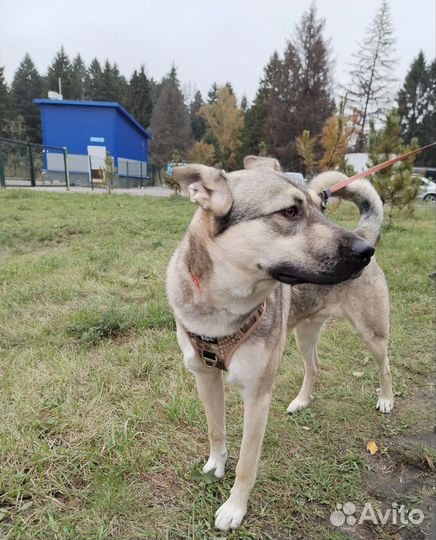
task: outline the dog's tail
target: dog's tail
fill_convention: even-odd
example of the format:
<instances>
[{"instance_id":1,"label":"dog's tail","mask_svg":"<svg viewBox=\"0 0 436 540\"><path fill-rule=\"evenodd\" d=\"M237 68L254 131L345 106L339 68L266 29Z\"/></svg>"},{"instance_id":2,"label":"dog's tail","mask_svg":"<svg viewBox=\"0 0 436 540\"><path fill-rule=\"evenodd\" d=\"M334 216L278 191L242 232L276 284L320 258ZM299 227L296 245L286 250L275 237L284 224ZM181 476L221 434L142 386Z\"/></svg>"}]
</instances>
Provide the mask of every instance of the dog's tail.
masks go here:
<instances>
[{"instance_id":1,"label":"dog's tail","mask_svg":"<svg viewBox=\"0 0 436 540\"><path fill-rule=\"evenodd\" d=\"M357 180L335 193L334 196L353 202L359 209L361 216L357 227L354 232L369 241L370 243L375 244L379 237L384 215L383 214L383 205L380 197L374 187L366 180ZM317 193L321 192L325 189L341 181L347 177L343 174L335 171L329 171L316 176L310 183L309 187Z\"/></svg>"}]
</instances>

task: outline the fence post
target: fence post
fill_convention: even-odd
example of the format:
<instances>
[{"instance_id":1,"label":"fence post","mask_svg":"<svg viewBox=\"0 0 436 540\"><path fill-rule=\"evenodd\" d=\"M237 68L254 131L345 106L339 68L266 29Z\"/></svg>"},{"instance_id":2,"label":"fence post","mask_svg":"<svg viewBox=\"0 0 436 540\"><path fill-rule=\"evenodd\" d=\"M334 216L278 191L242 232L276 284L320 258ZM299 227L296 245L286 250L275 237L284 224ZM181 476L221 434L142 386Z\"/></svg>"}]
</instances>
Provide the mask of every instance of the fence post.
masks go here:
<instances>
[{"instance_id":1,"label":"fence post","mask_svg":"<svg viewBox=\"0 0 436 540\"><path fill-rule=\"evenodd\" d=\"M68 155L67 148L65 147L63 147L63 152L64 166L65 172L66 190L69 191L70 191L70 181L69 176L68 161L67 159Z\"/></svg>"},{"instance_id":2,"label":"fence post","mask_svg":"<svg viewBox=\"0 0 436 540\"><path fill-rule=\"evenodd\" d=\"M0 142L0 188L6 188L5 175L4 163L3 158L3 145L1 140Z\"/></svg>"},{"instance_id":3,"label":"fence post","mask_svg":"<svg viewBox=\"0 0 436 540\"><path fill-rule=\"evenodd\" d=\"M142 189L143 185L143 174L142 161L140 161L140 186Z\"/></svg>"},{"instance_id":4,"label":"fence post","mask_svg":"<svg viewBox=\"0 0 436 540\"><path fill-rule=\"evenodd\" d=\"M90 178L91 188L92 192L94 190L94 186L92 172L92 164L91 155L89 155L89 164Z\"/></svg>"},{"instance_id":5,"label":"fence post","mask_svg":"<svg viewBox=\"0 0 436 540\"><path fill-rule=\"evenodd\" d=\"M126 176L127 174L126 185L128 189L129 186L129 162L130 161L126 160Z\"/></svg>"},{"instance_id":6,"label":"fence post","mask_svg":"<svg viewBox=\"0 0 436 540\"><path fill-rule=\"evenodd\" d=\"M34 164L33 159L32 148L30 144L28 146L29 159L30 175L31 186L34 187L36 187L35 177Z\"/></svg>"}]
</instances>

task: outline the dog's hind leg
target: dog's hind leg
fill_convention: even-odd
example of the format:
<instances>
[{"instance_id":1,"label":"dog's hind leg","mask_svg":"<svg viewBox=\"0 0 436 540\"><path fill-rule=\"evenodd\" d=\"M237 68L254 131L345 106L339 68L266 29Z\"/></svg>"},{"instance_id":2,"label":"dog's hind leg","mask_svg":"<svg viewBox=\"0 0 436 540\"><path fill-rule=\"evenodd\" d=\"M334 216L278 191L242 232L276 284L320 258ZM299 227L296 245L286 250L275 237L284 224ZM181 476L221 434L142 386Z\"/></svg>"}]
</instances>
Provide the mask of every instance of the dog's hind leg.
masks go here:
<instances>
[{"instance_id":1,"label":"dog's hind leg","mask_svg":"<svg viewBox=\"0 0 436 540\"><path fill-rule=\"evenodd\" d=\"M379 411L383 413L388 413L394 408L394 397L392 387L392 379L387 352L388 346L388 339L377 338L372 341L368 341L367 345L374 357L378 365L380 381L380 391L376 406Z\"/></svg>"},{"instance_id":2,"label":"dog's hind leg","mask_svg":"<svg viewBox=\"0 0 436 540\"><path fill-rule=\"evenodd\" d=\"M323 317L319 316L315 318L309 318L300 323L294 330L297 346L305 361L305 370L303 383L299 393L295 399L288 406L287 411L290 415L301 409L309 406L313 400L312 389L319 366L319 360L317 350L317 346L323 324L328 317Z\"/></svg>"},{"instance_id":3,"label":"dog's hind leg","mask_svg":"<svg viewBox=\"0 0 436 540\"><path fill-rule=\"evenodd\" d=\"M381 413L388 413L393 409L394 403L394 399L392 387L392 380L388 355L389 323L389 318L385 303L380 302L375 311L376 315L372 317L365 316L361 313L353 310L347 316L375 359L378 366L380 382L380 391L376 407Z\"/></svg>"}]
</instances>

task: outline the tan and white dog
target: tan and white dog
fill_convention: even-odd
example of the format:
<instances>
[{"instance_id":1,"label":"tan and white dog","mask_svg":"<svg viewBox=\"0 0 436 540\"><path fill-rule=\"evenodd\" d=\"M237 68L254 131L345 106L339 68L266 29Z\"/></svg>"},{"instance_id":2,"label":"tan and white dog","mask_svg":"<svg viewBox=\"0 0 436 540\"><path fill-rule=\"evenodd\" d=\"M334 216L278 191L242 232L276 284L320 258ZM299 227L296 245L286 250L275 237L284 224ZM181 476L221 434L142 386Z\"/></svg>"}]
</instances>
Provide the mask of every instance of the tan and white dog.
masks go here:
<instances>
[{"instance_id":1,"label":"tan and white dog","mask_svg":"<svg viewBox=\"0 0 436 540\"><path fill-rule=\"evenodd\" d=\"M373 256L375 243L379 235L383 217L382 202L371 184L364 180L356 181L337 194L341 197L354 201L360 209L361 217L356 231L350 232L330 222L321 212L321 201L316 193L345 177L338 172L324 173L313 180L309 189L283 175L276 159L249 157L244 160L245 170L228 173L201 165L191 165L175 169L174 173L182 188L189 191L191 200L200 206L168 266L167 291L177 324L177 337L187 368L194 373L198 390L207 415L210 453L203 472L214 471L215 477L223 477L227 457L223 378L240 389L244 404L244 423L242 444L234 483L228 499L216 512L215 527L223 531L238 527L246 513L249 495L255 480L275 377L289 331L294 330L298 347L305 360L305 374L301 390L287 408L291 414L311 404L313 384L319 364L317 345L323 324L331 316L347 317L375 357L380 374L380 392L376 408L387 414L394 406L388 357L389 303L385 279ZM263 304L265 309L252 332L233 353L225 371L217 368L196 348L192 335L203 341L219 343L235 335Z\"/></svg>"}]
</instances>

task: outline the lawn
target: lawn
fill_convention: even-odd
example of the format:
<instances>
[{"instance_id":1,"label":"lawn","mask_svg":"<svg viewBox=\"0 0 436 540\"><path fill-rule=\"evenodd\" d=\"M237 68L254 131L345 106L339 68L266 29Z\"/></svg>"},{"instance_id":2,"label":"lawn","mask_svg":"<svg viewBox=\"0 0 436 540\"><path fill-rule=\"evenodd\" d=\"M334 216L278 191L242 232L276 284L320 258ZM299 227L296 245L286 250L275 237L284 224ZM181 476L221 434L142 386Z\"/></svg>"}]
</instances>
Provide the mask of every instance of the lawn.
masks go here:
<instances>
[{"instance_id":1,"label":"lawn","mask_svg":"<svg viewBox=\"0 0 436 540\"><path fill-rule=\"evenodd\" d=\"M227 387L229 458L225 480L217 481L200 473L208 448L205 416L196 394L193 378L184 368L175 337L175 325L165 297L165 268L194 211L191 204L180 198L158 199L143 197L40 193L22 190L8 190L0 192L0 537L49 539L160 538L221 538L213 529L213 513L228 495L234 476L242 430L242 407L237 391ZM434 416L433 408L434 288L434 209L418 208L412 215L397 217L392 228L384 232L376 255L390 285L392 323L390 352L396 401L394 413L383 416L375 410L378 382L375 363L347 323L332 320L321 338L320 351L322 370L316 385L313 407L290 418L285 409L298 392L304 368L291 336L279 371L258 476L247 515L239 531L227 534L228 538L393 539L426 537L430 528L430 511L435 491ZM360 510L366 502L385 511L395 502L424 511L426 518L420 526L365 523L334 528L328 517L337 505L352 501ZM334 219L350 228L356 220L355 209L344 205L335 212ZM370 456L365 447L372 438L379 445L378 453Z\"/></svg>"}]
</instances>

